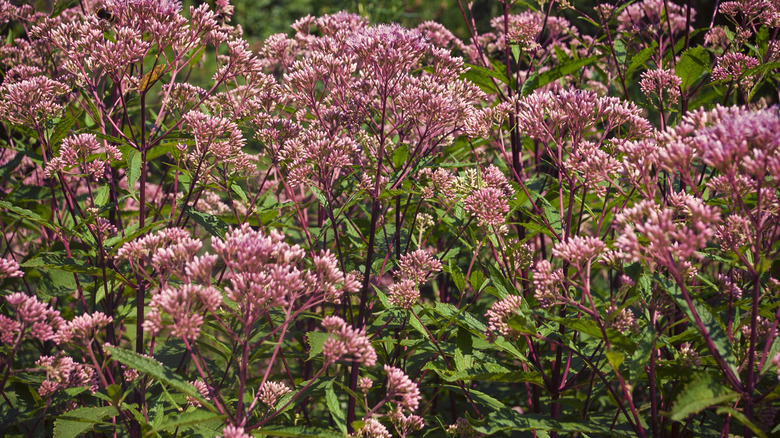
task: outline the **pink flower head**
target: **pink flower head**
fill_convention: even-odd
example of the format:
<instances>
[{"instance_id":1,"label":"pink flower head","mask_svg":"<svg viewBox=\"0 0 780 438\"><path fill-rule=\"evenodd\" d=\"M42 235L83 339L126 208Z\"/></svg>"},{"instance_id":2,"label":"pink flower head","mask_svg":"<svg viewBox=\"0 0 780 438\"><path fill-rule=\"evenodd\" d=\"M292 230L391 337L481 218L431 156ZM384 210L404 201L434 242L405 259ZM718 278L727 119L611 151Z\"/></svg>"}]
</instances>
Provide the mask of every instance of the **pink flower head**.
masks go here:
<instances>
[{"instance_id":1,"label":"pink flower head","mask_svg":"<svg viewBox=\"0 0 780 438\"><path fill-rule=\"evenodd\" d=\"M345 356L351 356L357 361L362 363L366 366L372 366L376 363L377 357L375 350L366 336L364 329L355 329L351 327L341 318L337 316L330 316L323 319L321 324L331 336L327 339L323 345L322 350L326 366L335 362Z\"/></svg>"},{"instance_id":2,"label":"pink flower head","mask_svg":"<svg viewBox=\"0 0 780 438\"><path fill-rule=\"evenodd\" d=\"M363 438L391 438L392 436L384 425L383 425L377 420L373 418L363 419L363 426L357 431L355 436Z\"/></svg>"},{"instance_id":3,"label":"pink flower head","mask_svg":"<svg viewBox=\"0 0 780 438\"><path fill-rule=\"evenodd\" d=\"M409 278L405 278L390 286L388 293L388 302L392 305L405 309L409 309L418 301L420 294L417 285L419 284L414 280Z\"/></svg>"},{"instance_id":4,"label":"pink flower head","mask_svg":"<svg viewBox=\"0 0 780 438\"><path fill-rule=\"evenodd\" d=\"M75 343L83 346L89 344L95 336L95 332L105 327L113 321L112 317L106 315L101 312L96 312L92 314L85 314L77 316L71 321L67 323L57 332L55 340L58 344L66 342L71 342L75 340Z\"/></svg>"},{"instance_id":5,"label":"pink flower head","mask_svg":"<svg viewBox=\"0 0 780 438\"><path fill-rule=\"evenodd\" d=\"M713 69L712 76L713 80L724 80L739 81L739 85L742 90L746 91L752 88L755 79L755 75L745 75L746 71L759 65L759 60L753 57L736 52L729 52L718 58L717 66Z\"/></svg>"},{"instance_id":6,"label":"pink flower head","mask_svg":"<svg viewBox=\"0 0 780 438\"><path fill-rule=\"evenodd\" d=\"M685 31L687 26L687 12L679 5L668 0L645 0L628 5L617 17L619 31L634 34L648 34L652 35L665 34L671 28L672 35ZM693 23L696 11L691 8L691 23Z\"/></svg>"},{"instance_id":7,"label":"pink flower head","mask_svg":"<svg viewBox=\"0 0 780 438\"><path fill-rule=\"evenodd\" d=\"M571 263L575 265L580 266L597 258L607 250L607 248L603 241L595 237L585 236L587 237L573 236L566 240L557 243L553 249L553 255Z\"/></svg>"},{"instance_id":8,"label":"pink flower head","mask_svg":"<svg viewBox=\"0 0 780 438\"><path fill-rule=\"evenodd\" d=\"M66 85L43 76L35 76L17 82L5 81L0 87L0 119L6 120L10 122L35 128L42 127L48 120L61 116L62 106L59 101L59 97L67 93L68 89Z\"/></svg>"},{"instance_id":9,"label":"pink flower head","mask_svg":"<svg viewBox=\"0 0 780 438\"><path fill-rule=\"evenodd\" d=\"M5 297L10 308L16 312L16 324L9 318L3 318L0 322L0 327L3 331L0 335L0 340L9 343L19 334L28 335L27 330L29 328L29 336L37 339L43 342L55 339L55 331L64 326L65 322L58 311L54 310L47 304L40 302L37 298L28 296L20 292L12 294Z\"/></svg>"},{"instance_id":10,"label":"pink flower head","mask_svg":"<svg viewBox=\"0 0 780 438\"><path fill-rule=\"evenodd\" d=\"M117 258L121 260L128 260L135 268L138 260L144 260L147 265L155 266L158 271L165 267L171 272L180 273L184 272L186 265L191 261L202 246L202 242L191 237L188 230L177 228L168 228L127 243L122 246L117 253Z\"/></svg>"},{"instance_id":11,"label":"pink flower head","mask_svg":"<svg viewBox=\"0 0 780 438\"><path fill-rule=\"evenodd\" d=\"M441 263L431 255L429 251L423 249L419 249L402 256L399 262L399 272L401 277L413 280L417 283L423 283L430 274L441 271Z\"/></svg>"},{"instance_id":12,"label":"pink flower head","mask_svg":"<svg viewBox=\"0 0 780 438\"><path fill-rule=\"evenodd\" d=\"M97 391L98 387L97 382L97 377L93 369L89 366L77 363L71 357L59 354L56 356L43 356L36 361L36 365L42 368L46 373L46 378L38 390L39 394L43 397L49 397L58 390L73 387L88 387L93 394Z\"/></svg>"},{"instance_id":13,"label":"pink flower head","mask_svg":"<svg viewBox=\"0 0 780 438\"><path fill-rule=\"evenodd\" d=\"M2 258L0 261L0 280L7 278L19 278L25 275L24 274L19 265L15 260L8 258Z\"/></svg>"},{"instance_id":14,"label":"pink flower head","mask_svg":"<svg viewBox=\"0 0 780 438\"><path fill-rule=\"evenodd\" d=\"M563 269L554 269L548 260L541 260L535 264L532 270L533 274L533 283L535 290L535 297L543 308L553 304L560 296L559 289L563 280Z\"/></svg>"},{"instance_id":15,"label":"pink flower head","mask_svg":"<svg viewBox=\"0 0 780 438\"><path fill-rule=\"evenodd\" d=\"M187 157L190 164L195 166L203 160L208 158L209 166L229 169L233 172L246 172L254 168L257 157L245 153L241 150L245 144L245 140L236 123L223 117L209 116L199 111L189 111L183 117L194 136L195 144L193 150L188 153Z\"/></svg>"},{"instance_id":16,"label":"pink flower head","mask_svg":"<svg viewBox=\"0 0 780 438\"><path fill-rule=\"evenodd\" d=\"M144 321L144 328L154 334L159 333L164 327L170 327L172 335L195 341L200 335L200 328L204 321L203 310L214 313L222 302L222 294L213 287L190 284L184 284L177 288L171 288L167 287L154 294L148 306L149 310ZM162 319L163 312L170 315L173 320L173 324L169 326L164 325Z\"/></svg>"},{"instance_id":17,"label":"pink flower head","mask_svg":"<svg viewBox=\"0 0 780 438\"><path fill-rule=\"evenodd\" d=\"M649 70L643 73L640 83L640 87L643 93L648 97L654 95L666 103L676 103L680 95L680 91L681 79L670 70L654 69L656 70Z\"/></svg>"},{"instance_id":18,"label":"pink flower head","mask_svg":"<svg viewBox=\"0 0 780 438\"><path fill-rule=\"evenodd\" d=\"M213 389L205 382L201 380L190 381L190 383L197 389L199 393L204 399L209 400L211 399ZM187 401L189 406L201 407L202 405L197 399L187 395Z\"/></svg>"},{"instance_id":19,"label":"pink flower head","mask_svg":"<svg viewBox=\"0 0 780 438\"><path fill-rule=\"evenodd\" d=\"M259 397L260 401L270 408L274 408L276 404L281 398L283 396L292 391L288 386L281 382L266 381L259 390Z\"/></svg>"},{"instance_id":20,"label":"pink flower head","mask_svg":"<svg viewBox=\"0 0 780 438\"><path fill-rule=\"evenodd\" d=\"M64 139L61 144L58 156L52 159L46 167L45 174L49 177L53 177L60 172L65 172L75 168L79 169L79 174L84 174L93 179L103 177L106 171L112 161L118 161L122 159L122 154L117 147L110 145L100 146L95 135L91 134L79 134L70 136ZM99 159L95 159L94 154L105 153L105 160Z\"/></svg>"},{"instance_id":21,"label":"pink flower head","mask_svg":"<svg viewBox=\"0 0 780 438\"><path fill-rule=\"evenodd\" d=\"M488 320L488 326L485 333L486 337L491 340L495 340L498 334L509 339L516 339L520 334L518 331L511 328L508 323L511 318L519 313L520 307L522 303L522 297L517 295L508 295L505 299L495 302L485 314Z\"/></svg>"},{"instance_id":22,"label":"pink flower head","mask_svg":"<svg viewBox=\"0 0 780 438\"><path fill-rule=\"evenodd\" d=\"M508 200L502 190L492 187L485 187L475 191L464 200L464 209L472 215L478 218L480 224L488 226L499 226L505 223L505 216L509 211Z\"/></svg>"},{"instance_id":23,"label":"pink flower head","mask_svg":"<svg viewBox=\"0 0 780 438\"><path fill-rule=\"evenodd\" d=\"M222 433L222 438L253 438L253 436L249 434L245 433L245 428L231 425L228 425L223 428Z\"/></svg>"},{"instance_id":24,"label":"pink flower head","mask_svg":"<svg viewBox=\"0 0 780 438\"><path fill-rule=\"evenodd\" d=\"M418 408L421 397L418 385L411 380L402 370L388 365L384 365L384 370L387 377L387 396L391 401L399 406L412 412Z\"/></svg>"}]
</instances>

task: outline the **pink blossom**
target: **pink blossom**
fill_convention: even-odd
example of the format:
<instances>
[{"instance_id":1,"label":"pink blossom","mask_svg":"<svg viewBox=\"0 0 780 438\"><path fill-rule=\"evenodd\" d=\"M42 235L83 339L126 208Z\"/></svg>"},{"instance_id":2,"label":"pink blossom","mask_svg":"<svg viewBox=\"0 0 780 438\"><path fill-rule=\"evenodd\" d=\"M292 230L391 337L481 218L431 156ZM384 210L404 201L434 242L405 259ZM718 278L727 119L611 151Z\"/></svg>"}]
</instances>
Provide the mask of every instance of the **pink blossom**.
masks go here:
<instances>
[{"instance_id":1,"label":"pink blossom","mask_svg":"<svg viewBox=\"0 0 780 438\"><path fill-rule=\"evenodd\" d=\"M503 192L499 189L492 187L485 187L475 191L464 200L464 209L468 212L477 217L481 224L497 226L502 225L505 221L505 216L509 211L508 200Z\"/></svg>"},{"instance_id":2,"label":"pink blossom","mask_svg":"<svg viewBox=\"0 0 780 438\"><path fill-rule=\"evenodd\" d=\"M640 87L643 93L647 96L655 95L666 103L676 103L680 95L680 86L683 81L670 70L655 69L644 72L640 81Z\"/></svg>"},{"instance_id":3,"label":"pink blossom","mask_svg":"<svg viewBox=\"0 0 780 438\"><path fill-rule=\"evenodd\" d=\"M62 343L75 341L79 345L84 346L90 343L94 337L94 332L101 330L113 321L112 317L106 315L101 312L94 312L96 313L79 315L59 329L55 339L58 344Z\"/></svg>"},{"instance_id":4,"label":"pink blossom","mask_svg":"<svg viewBox=\"0 0 780 438\"><path fill-rule=\"evenodd\" d=\"M391 438L392 436L387 429L387 428L374 418L363 419L363 425L360 429L356 431L356 436L363 438Z\"/></svg>"},{"instance_id":5,"label":"pink blossom","mask_svg":"<svg viewBox=\"0 0 780 438\"><path fill-rule=\"evenodd\" d=\"M628 5L617 17L619 31L635 34L643 33L653 35L666 33L671 28L672 36L689 29L687 25L687 11L674 2L666 0L645 0ZM693 23L696 11L691 9L691 24Z\"/></svg>"},{"instance_id":6,"label":"pink blossom","mask_svg":"<svg viewBox=\"0 0 780 438\"><path fill-rule=\"evenodd\" d=\"M144 329L154 334L158 333L166 327L170 327L171 334L191 341L198 339L200 332L200 328L204 321L203 310L214 313L222 302L222 294L213 287L190 284L185 284L177 288L166 287L154 294L148 306L148 310L144 322ZM173 324L169 326L163 324L162 313L170 315L173 320Z\"/></svg>"},{"instance_id":7,"label":"pink blossom","mask_svg":"<svg viewBox=\"0 0 780 438\"><path fill-rule=\"evenodd\" d=\"M80 169L80 174L84 174L93 179L103 177L111 162L122 160L122 154L116 146L106 144L102 147L98 142L96 136L92 134L79 134L67 137L62 142L58 155L50 161L46 168L45 173L48 177L53 177L60 172L66 172L74 168ZM95 159L94 154L105 153L106 159Z\"/></svg>"},{"instance_id":8,"label":"pink blossom","mask_svg":"<svg viewBox=\"0 0 780 438\"><path fill-rule=\"evenodd\" d=\"M29 328L29 336L37 339L43 342L55 339L55 331L63 327L66 323L61 316L59 311L54 310L48 305L37 300L37 298L28 296L20 292L9 295L5 297L10 308L15 311L16 320L16 324L11 322L10 318L5 318L1 319L3 332L0 334L0 338L5 342L15 338L19 333L26 334Z\"/></svg>"},{"instance_id":9,"label":"pink blossom","mask_svg":"<svg viewBox=\"0 0 780 438\"><path fill-rule=\"evenodd\" d=\"M288 386L281 382L266 381L259 390L259 397L260 401L270 408L274 408L276 404L282 396L292 391Z\"/></svg>"},{"instance_id":10,"label":"pink blossom","mask_svg":"<svg viewBox=\"0 0 780 438\"><path fill-rule=\"evenodd\" d=\"M412 412L418 408L421 397L418 385L411 380L402 370L388 365L384 365L384 370L387 377L387 397L400 408L406 409Z\"/></svg>"},{"instance_id":11,"label":"pink blossom","mask_svg":"<svg viewBox=\"0 0 780 438\"><path fill-rule=\"evenodd\" d=\"M521 296L515 295L509 295L504 299L493 303L490 310L487 311L485 315L488 320L488 326L485 332L486 337L491 340L495 340L498 334L509 339L516 339L521 333L511 328L508 323L511 318L519 314L520 308L523 300Z\"/></svg>"},{"instance_id":12,"label":"pink blossom","mask_svg":"<svg viewBox=\"0 0 780 438\"><path fill-rule=\"evenodd\" d=\"M399 272L402 277L411 279L418 283L423 283L430 274L441 271L441 263L431 255L429 251L422 249L418 249L402 256L399 262Z\"/></svg>"},{"instance_id":13,"label":"pink blossom","mask_svg":"<svg viewBox=\"0 0 780 438\"><path fill-rule=\"evenodd\" d=\"M534 265L533 270L533 283L535 290L534 296L540 303L542 307L546 307L554 303L560 296L559 287L560 289L563 279L563 273L562 269L553 269L549 261L545 260L541 260Z\"/></svg>"},{"instance_id":14,"label":"pink blossom","mask_svg":"<svg viewBox=\"0 0 780 438\"><path fill-rule=\"evenodd\" d=\"M372 366L376 363L377 357L375 350L366 336L364 329L355 329L347 325L343 319L337 316L324 317L321 324L331 336L324 342L322 350L326 366L335 362L345 356L351 356L357 361L362 363L366 366Z\"/></svg>"},{"instance_id":15,"label":"pink blossom","mask_svg":"<svg viewBox=\"0 0 780 438\"><path fill-rule=\"evenodd\" d=\"M245 428L231 425L228 425L223 428L222 433L222 438L252 438L252 435L245 433Z\"/></svg>"},{"instance_id":16,"label":"pink blossom","mask_svg":"<svg viewBox=\"0 0 780 438\"><path fill-rule=\"evenodd\" d=\"M24 271L22 271L18 263L14 260L10 258L0 258L0 280L7 278L19 278L24 276Z\"/></svg>"},{"instance_id":17,"label":"pink blossom","mask_svg":"<svg viewBox=\"0 0 780 438\"><path fill-rule=\"evenodd\" d=\"M18 82L6 81L0 86L0 118L18 124L35 128L40 127L49 120L61 116L62 106L58 98L68 92L67 85L43 76L35 76Z\"/></svg>"},{"instance_id":18,"label":"pink blossom","mask_svg":"<svg viewBox=\"0 0 780 438\"><path fill-rule=\"evenodd\" d=\"M201 380L194 381L189 381L197 390L202 397L207 400L211 400L212 393L213 389L205 382ZM203 405L195 398L187 395L187 401L189 406L200 407Z\"/></svg>"},{"instance_id":19,"label":"pink blossom","mask_svg":"<svg viewBox=\"0 0 780 438\"><path fill-rule=\"evenodd\" d=\"M418 283L413 279L408 278L404 278L391 285L388 291L388 301L391 305L406 309L410 309L415 304L416 304L420 296L420 293L417 287Z\"/></svg>"},{"instance_id":20,"label":"pink blossom","mask_svg":"<svg viewBox=\"0 0 780 438\"><path fill-rule=\"evenodd\" d=\"M572 236L566 240L556 243L553 249L553 255L571 263L575 265L580 266L597 258L607 249L606 244L598 238L589 236L584 237L576 236Z\"/></svg>"}]
</instances>

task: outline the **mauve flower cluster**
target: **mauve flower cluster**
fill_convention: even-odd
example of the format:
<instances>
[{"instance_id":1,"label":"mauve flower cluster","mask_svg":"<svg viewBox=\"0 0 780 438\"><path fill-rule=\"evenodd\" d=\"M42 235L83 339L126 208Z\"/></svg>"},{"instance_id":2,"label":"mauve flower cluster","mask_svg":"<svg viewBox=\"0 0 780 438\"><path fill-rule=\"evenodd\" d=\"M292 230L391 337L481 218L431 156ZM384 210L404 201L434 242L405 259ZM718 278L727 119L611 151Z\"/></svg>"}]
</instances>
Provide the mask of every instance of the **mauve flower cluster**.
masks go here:
<instances>
[{"instance_id":1,"label":"mauve flower cluster","mask_svg":"<svg viewBox=\"0 0 780 438\"><path fill-rule=\"evenodd\" d=\"M0 315L0 342L8 344L14 344L26 338L34 338L42 342L55 340L57 330L65 327L66 323L59 311L52 309L50 305L41 302L36 298L17 292L5 297L6 301L15 314L15 320L4 315Z\"/></svg>"},{"instance_id":2,"label":"mauve flower cluster","mask_svg":"<svg viewBox=\"0 0 780 438\"><path fill-rule=\"evenodd\" d=\"M23 277L24 273L21 269L19 265L15 260L8 258L0 258L0 280L7 278L16 278Z\"/></svg>"},{"instance_id":3,"label":"mauve flower cluster","mask_svg":"<svg viewBox=\"0 0 780 438\"><path fill-rule=\"evenodd\" d=\"M511 340L517 339L522 333L512 328L508 323L511 318L519 314L520 309L523 299L520 295L508 295L507 297L492 304L490 309L486 312L485 316L488 320L488 324L484 334L489 340L494 341L499 335Z\"/></svg>"},{"instance_id":4,"label":"mauve flower cluster","mask_svg":"<svg viewBox=\"0 0 780 438\"><path fill-rule=\"evenodd\" d=\"M321 324L331 336L323 343L322 350L326 367L347 356L348 356L368 367L375 365L377 360L376 352L369 340L366 336L365 329L356 329L351 327L341 318L337 316L328 316L323 319Z\"/></svg>"},{"instance_id":5,"label":"mauve flower cluster","mask_svg":"<svg viewBox=\"0 0 780 438\"><path fill-rule=\"evenodd\" d=\"M441 271L441 263L436 259L427 251L422 249L418 249L401 257L397 273L397 278L393 285L391 285L388 291L388 300L392 305L407 309L411 308L419 298L419 286L425 282L430 274Z\"/></svg>"},{"instance_id":6,"label":"mauve flower cluster","mask_svg":"<svg viewBox=\"0 0 780 438\"><path fill-rule=\"evenodd\" d=\"M82 364L76 363L71 357L60 354L53 356L43 356L34 363L46 372L46 378L38 389L38 393L43 397L49 397L60 389L75 387L88 387L93 394L97 392L98 386L96 373L92 367Z\"/></svg>"},{"instance_id":7,"label":"mauve flower cluster","mask_svg":"<svg viewBox=\"0 0 780 438\"><path fill-rule=\"evenodd\" d=\"M65 138L60 146L59 154L50 161L46 167L45 174L48 178L75 168L79 169L79 173L87 175L90 179L96 179L104 176L112 161L118 161L122 159L122 154L117 147L106 143L102 148L98 142L96 136L92 134L79 134ZM105 154L105 160L95 159L95 155L101 153Z\"/></svg>"}]
</instances>

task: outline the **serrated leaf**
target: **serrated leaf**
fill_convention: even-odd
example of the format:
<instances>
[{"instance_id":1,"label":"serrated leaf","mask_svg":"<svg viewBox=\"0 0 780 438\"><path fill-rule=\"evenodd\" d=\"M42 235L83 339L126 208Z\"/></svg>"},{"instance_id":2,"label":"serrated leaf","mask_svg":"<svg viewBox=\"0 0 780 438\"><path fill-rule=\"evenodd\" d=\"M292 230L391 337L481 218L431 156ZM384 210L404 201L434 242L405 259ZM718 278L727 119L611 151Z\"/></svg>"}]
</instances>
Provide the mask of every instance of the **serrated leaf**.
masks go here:
<instances>
[{"instance_id":1,"label":"serrated leaf","mask_svg":"<svg viewBox=\"0 0 780 438\"><path fill-rule=\"evenodd\" d=\"M740 395L727 388L721 383L723 379L716 375L707 373L699 375L699 377L685 386L678 396L673 405L671 419L674 421L681 421L685 419L690 415L697 413L709 407L728 402L738 397Z\"/></svg>"},{"instance_id":2,"label":"serrated leaf","mask_svg":"<svg viewBox=\"0 0 780 438\"><path fill-rule=\"evenodd\" d=\"M224 238L225 233L229 228L228 224L223 221L219 218L213 215L196 211L191 206L186 206L184 209L184 213L205 229L212 235L220 238Z\"/></svg>"},{"instance_id":3,"label":"serrated leaf","mask_svg":"<svg viewBox=\"0 0 780 438\"><path fill-rule=\"evenodd\" d=\"M58 228L50 221L44 219L39 215L33 211L15 206L9 203L4 201L0 201L0 208L2 208L13 212L24 218L32 221L38 225L43 226L51 230L58 230Z\"/></svg>"},{"instance_id":4,"label":"serrated leaf","mask_svg":"<svg viewBox=\"0 0 780 438\"><path fill-rule=\"evenodd\" d=\"M331 380L326 387L326 403L331 416L339 429L345 436L348 432L346 421L346 417L344 412L342 409L337 396L333 388L333 383Z\"/></svg>"},{"instance_id":5,"label":"serrated leaf","mask_svg":"<svg viewBox=\"0 0 780 438\"><path fill-rule=\"evenodd\" d=\"M49 143L52 147L56 147L69 132L72 127L77 121L79 117L83 114L83 109L77 109L74 114L64 117L56 126L49 139Z\"/></svg>"},{"instance_id":6,"label":"serrated leaf","mask_svg":"<svg viewBox=\"0 0 780 438\"><path fill-rule=\"evenodd\" d=\"M399 169L406 161L408 157L409 153L409 149L407 145L401 145L396 147L391 157L392 162L395 169Z\"/></svg>"},{"instance_id":7,"label":"serrated leaf","mask_svg":"<svg viewBox=\"0 0 780 438\"><path fill-rule=\"evenodd\" d=\"M675 67L675 73L682 81L681 87L683 91L688 90L709 67L709 55L703 47L697 46L689 49L682 53L681 57Z\"/></svg>"},{"instance_id":8,"label":"serrated leaf","mask_svg":"<svg viewBox=\"0 0 780 438\"><path fill-rule=\"evenodd\" d=\"M309 346L309 356L307 360L310 360L317 356L321 355L323 344L330 336L328 333L316 331L311 331L306 334L307 343Z\"/></svg>"},{"instance_id":9,"label":"serrated leaf","mask_svg":"<svg viewBox=\"0 0 780 438\"><path fill-rule=\"evenodd\" d=\"M200 409L197 409L174 415L163 416L164 420L151 431L153 432L167 430L173 432L178 428L195 425L224 418L224 416L220 414Z\"/></svg>"},{"instance_id":10,"label":"serrated leaf","mask_svg":"<svg viewBox=\"0 0 780 438\"><path fill-rule=\"evenodd\" d=\"M628 64L628 66L625 75L626 78L630 78L633 72L640 67L654 54L658 44L654 39L651 45L643 49L634 55L632 57Z\"/></svg>"},{"instance_id":11,"label":"serrated leaf","mask_svg":"<svg viewBox=\"0 0 780 438\"><path fill-rule=\"evenodd\" d=\"M104 418L119 415L114 406L106 406L104 407L81 407L70 411L60 416L55 420L53 434L54 438L74 438L83 434L91 430L96 424L100 424Z\"/></svg>"},{"instance_id":12,"label":"serrated leaf","mask_svg":"<svg viewBox=\"0 0 780 438\"><path fill-rule=\"evenodd\" d=\"M269 426L253 432L255 436L295 437L304 438L342 438L346 437L346 434L341 434L331 430L322 428L301 426L295 427L273 426Z\"/></svg>"},{"instance_id":13,"label":"serrated leaf","mask_svg":"<svg viewBox=\"0 0 780 438\"><path fill-rule=\"evenodd\" d=\"M736 378L739 379L736 360L734 356L731 342L720 322L715 317L706 304L701 302L697 297L691 297L691 299L694 309L690 309L684 297L681 289L673 282L669 279L656 274L654 278L667 292L684 312L690 321L695 321L693 311L695 310L702 322L718 353L723 359Z\"/></svg>"},{"instance_id":14,"label":"serrated leaf","mask_svg":"<svg viewBox=\"0 0 780 438\"><path fill-rule=\"evenodd\" d=\"M142 158L140 153L136 150L128 147L127 152L124 152L126 160L128 164L127 174L128 190L131 195L136 199L135 184L139 180L141 172Z\"/></svg>"},{"instance_id":15,"label":"serrated leaf","mask_svg":"<svg viewBox=\"0 0 780 438\"><path fill-rule=\"evenodd\" d=\"M38 255L19 265L23 267L40 268L51 268L58 269L63 271L79 273L98 276L102 276L103 272L101 268L89 264L83 260L68 256L64 253L51 252Z\"/></svg>"},{"instance_id":16,"label":"serrated leaf","mask_svg":"<svg viewBox=\"0 0 780 438\"><path fill-rule=\"evenodd\" d=\"M464 291L466 285L465 278L460 268L450 259L449 265L449 269L450 275L454 283L459 291L462 292Z\"/></svg>"},{"instance_id":17,"label":"serrated leaf","mask_svg":"<svg viewBox=\"0 0 780 438\"><path fill-rule=\"evenodd\" d=\"M110 354L112 359L147 375L158 381L165 386L176 390L199 401L205 408L216 413L216 409L209 401L205 399L193 385L174 373L174 371L164 366L159 362L151 358L121 348L110 346L105 346L104 349Z\"/></svg>"}]
</instances>

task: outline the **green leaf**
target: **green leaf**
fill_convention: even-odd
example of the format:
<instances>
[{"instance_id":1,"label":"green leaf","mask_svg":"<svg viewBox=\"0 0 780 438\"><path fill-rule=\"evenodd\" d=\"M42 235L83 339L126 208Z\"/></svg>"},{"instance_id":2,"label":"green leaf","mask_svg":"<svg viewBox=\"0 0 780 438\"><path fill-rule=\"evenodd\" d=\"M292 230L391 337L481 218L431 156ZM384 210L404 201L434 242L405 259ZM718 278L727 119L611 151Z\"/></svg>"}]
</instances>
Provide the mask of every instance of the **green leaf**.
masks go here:
<instances>
[{"instance_id":1,"label":"green leaf","mask_svg":"<svg viewBox=\"0 0 780 438\"><path fill-rule=\"evenodd\" d=\"M620 365L624 362L625 358L624 354L614 350L610 350L606 352L607 360L615 371L618 372Z\"/></svg>"},{"instance_id":2,"label":"green leaf","mask_svg":"<svg viewBox=\"0 0 780 438\"><path fill-rule=\"evenodd\" d=\"M597 55L589 57L573 60L564 64L559 65L551 69L540 74L532 80L532 75L523 85L522 90L522 94L525 95L536 89L548 84L556 80L578 71L584 67L593 63L600 59L603 55Z\"/></svg>"},{"instance_id":3,"label":"green leaf","mask_svg":"<svg viewBox=\"0 0 780 438\"><path fill-rule=\"evenodd\" d=\"M721 415L728 414L732 416L745 426L749 428L757 435L761 438L768 438L765 432L761 430L761 428L747 418L743 412L737 410L730 406L725 406L717 409L716 414Z\"/></svg>"},{"instance_id":4,"label":"green leaf","mask_svg":"<svg viewBox=\"0 0 780 438\"><path fill-rule=\"evenodd\" d=\"M397 169L401 168L406 161L408 157L409 153L409 149L407 145L401 145L396 147L391 157L394 168Z\"/></svg>"},{"instance_id":5,"label":"green leaf","mask_svg":"<svg viewBox=\"0 0 780 438\"><path fill-rule=\"evenodd\" d=\"M326 387L326 403L333 419L340 431L345 435L347 435L348 431L346 423L346 417L344 412L341 407L339 400L333 388L333 381L331 380Z\"/></svg>"},{"instance_id":6,"label":"green leaf","mask_svg":"<svg viewBox=\"0 0 780 438\"><path fill-rule=\"evenodd\" d=\"M732 345L721 323L714 315L706 304L696 297L692 296L691 299L694 309L689 308L681 289L671 280L656 274L654 278L666 291L683 311L691 322L694 322L693 310L698 314L708 334L716 348L718 354L722 357L737 379L739 378L739 373L737 367L736 359L733 354Z\"/></svg>"},{"instance_id":7,"label":"green leaf","mask_svg":"<svg viewBox=\"0 0 780 438\"><path fill-rule=\"evenodd\" d=\"M225 417L217 413L211 412L201 409L197 409L174 415L169 415L164 417L164 421L153 429L152 432L167 430L173 432L178 428L186 427L221 419Z\"/></svg>"},{"instance_id":8,"label":"green leaf","mask_svg":"<svg viewBox=\"0 0 780 438\"><path fill-rule=\"evenodd\" d=\"M682 90L686 91L700 78L702 74L706 72L709 66L709 55L703 47L697 46L686 50L681 56L679 61L675 67L675 73L682 81Z\"/></svg>"},{"instance_id":9,"label":"green leaf","mask_svg":"<svg viewBox=\"0 0 780 438\"><path fill-rule=\"evenodd\" d=\"M147 375L157 380L166 387L174 389L199 401L204 407L215 413L216 409L210 402L204 398L194 386L154 359L121 348L110 346L105 346L104 349L110 354L112 359Z\"/></svg>"},{"instance_id":10,"label":"green leaf","mask_svg":"<svg viewBox=\"0 0 780 438\"><path fill-rule=\"evenodd\" d=\"M50 220L46 220L36 213L30 210L18 207L4 201L0 201L0 208L2 208L13 212L25 219L32 221L38 225L42 226L51 230L59 230Z\"/></svg>"},{"instance_id":11,"label":"green leaf","mask_svg":"<svg viewBox=\"0 0 780 438\"><path fill-rule=\"evenodd\" d=\"M80 258L69 257L63 252L49 252L38 255L20 264L21 267L42 268L51 268L58 269L63 271L79 273L98 276L103 276L103 271L99 267L93 266Z\"/></svg>"},{"instance_id":12,"label":"green leaf","mask_svg":"<svg viewBox=\"0 0 780 438\"><path fill-rule=\"evenodd\" d=\"M248 203L248 197L239 184L232 184L231 183L230 188L243 202Z\"/></svg>"},{"instance_id":13,"label":"green leaf","mask_svg":"<svg viewBox=\"0 0 780 438\"><path fill-rule=\"evenodd\" d=\"M72 127L77 121L79 117L83 114L83 109L79 109L73 114L63 118L56 126L49 139L49 143L51 147L56 147L69 132Z\"/></svg>"},{"instance_id":14,"label":"green leaf","mask_svg":"<svg viewBox=\"0 0 780 438\"><path fill-rule=\"evenodd\" d=\"M685 386L673 404L671 419L674 421L680 421L684 420L689 416L712 406L728 402L737 398L739 394L725 387L722 383L722 377L708 373L699 375L697 379Z\"/></svg>"},{"instance_id":15,"label":"green leaf","mask_svg":"<svg viewBox=\"0 0 780 438\"><path fill-rule=\"evenodd\" d=\"M466 286L465 277L462 272L460 268L451 260L449 262L449 271L452 279L454 283L460 292L463 292Z\"/></svg>"},{"instance_id":16,"label":"green leaf","mask_svg":"<svg viewBox=\"0 0 780 438\"><path fill-rule=\"evenodd\" d=\"M331 430L322 428L301 426L294 427L276 426L269 426L253 432L255 436L295 437L304 438L345 438L347 434L341 434Z\"/></svg>"},{"instance_id":17,"label":"green leaf","mask_svg":"<svg viewBox=\"0 0 780 438\"><path fill-rule=\"evenodd\" d=\"M492 79L496 79L500 82L507 83L509 82L507 78L499 73L483 67L475 65L467 64L468 70L459 77L471 82L487 93L495 93L498 91L494 82Z\"/></svg>"},{"instance_id":18,"label":"green leaf","mask_svg":"<svg viewBox=\"0 0 780 438\"><path fill-rule=\"evenodd\" d=\"M102 420L108 417L112 417L119 414L113 406L106 406L104 407L83 407L77 408L59 416L54 423L54 430L53 434L54 438L74 438L83 434L91 430L97 424L102 423Z\"/></svg>"},{"instance_id":19,"label":"green leaf","mask_svg":"<svg viewBox=\"0 0 780 438\"><path fill-rule=\"evenodd\" d=\"M330 334L323 332L315 331L311 331L306 334L306 341L309 346L309 356L307 360L311 360L315 357L320 355L322 351L323 344L330 336Z\"/></svg>"},{"instance_id":20,"label":"green leaf","mask_svg":"<svg viewBox=\"0 0 780 438\"><path fill-rule=\"evenodd\" d=\"M634 55L629 62L625 75L626 78L630 78L633 72L640 67L644 65L647 60L654 54L658 44L654 39L651 45L643 49Z\"/></svg>"},{"instance_id":21,"label":"green leaf","mask_svg":"<svg viewBox=\"0 0 780 438\"><path fill-rule=\"evenodd\" d=\"M191 206L186 206L184 209L184 213L191 218L197 223L202 226L212 235L220 238L224 238L225 233L229 228L228 224L227 224L216 216L196 211Z\"/></svg>"},{"instance_id":22,"label":"green leaf","mask_svg":"<svg viewBox=\"0 0 780 438\"><path fill-rule=\"evenodd\" d=\"M130 193L134 198L136 197L135 186L140 177L142 160L141 154L136 150L132 148L128 148L124 153L128 164L127 175L128 189Z\"/></svg>"}]
</instances>

